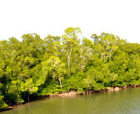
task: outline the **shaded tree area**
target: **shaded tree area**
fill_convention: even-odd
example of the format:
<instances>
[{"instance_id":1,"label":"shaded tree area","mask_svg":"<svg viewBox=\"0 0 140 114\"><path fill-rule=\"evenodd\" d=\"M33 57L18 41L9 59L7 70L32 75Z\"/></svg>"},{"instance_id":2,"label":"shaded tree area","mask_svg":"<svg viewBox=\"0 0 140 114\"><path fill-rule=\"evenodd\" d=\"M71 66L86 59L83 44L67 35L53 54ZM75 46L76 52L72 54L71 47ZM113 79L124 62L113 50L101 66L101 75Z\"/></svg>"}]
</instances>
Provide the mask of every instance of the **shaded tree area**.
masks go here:
<instances>
[{"instance_id":1,"label":"shaded tree area","mask_svg":"<svg viewBox=\"0 0 140 114\"><path fill-rule=\"evenodd\" d=\"M79 91L94 90L98 90L105 89L112 86L117 86L140 85L140 45L136 43L129 43L115 35L106 33L102 33L99 35L94 34L89 38L83 37L81 40L82 34L80 28L69 27L65 30L64 35L60 36L55 36L49 35L43 39L37 34L24 34L22 37L22 42L13 37L7 40L0 41L0 109L6 108L10 105L17 104L29 101L32 96L41 96L45 95L56 94L67 91L74 90Z\"/></svg>"}]
</instances>

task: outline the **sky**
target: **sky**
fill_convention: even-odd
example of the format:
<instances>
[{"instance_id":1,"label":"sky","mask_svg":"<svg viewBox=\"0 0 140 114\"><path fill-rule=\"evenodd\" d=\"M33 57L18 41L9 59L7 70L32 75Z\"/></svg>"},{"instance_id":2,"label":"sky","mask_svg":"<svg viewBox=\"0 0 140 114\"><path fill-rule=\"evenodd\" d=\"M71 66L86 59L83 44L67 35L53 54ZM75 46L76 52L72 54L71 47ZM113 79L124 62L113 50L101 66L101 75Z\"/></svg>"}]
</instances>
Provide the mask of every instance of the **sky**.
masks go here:
<instances>
[{"instance_id":1,"label":"sky","mask_svg":"<svg viewBox=\"0 0 140 114\"><path fill-rule=\"evenodd\" d=\"M11 37L15 37L20 40L23 34L31 33L35 33L39 34L42 38L46 37L48 34L60 36L64 34L64 30L68 27L80 27L82 31L82 36L88 37L89 38L94 32L98 35L102 33L102 32L111 33L118 36L123 39L127 39L128 42L135 42L140 43L140 37L139 39L140 29L140 13L139 0L0 0L0 40L7 40Z\"/></svg>"}]
</instances>

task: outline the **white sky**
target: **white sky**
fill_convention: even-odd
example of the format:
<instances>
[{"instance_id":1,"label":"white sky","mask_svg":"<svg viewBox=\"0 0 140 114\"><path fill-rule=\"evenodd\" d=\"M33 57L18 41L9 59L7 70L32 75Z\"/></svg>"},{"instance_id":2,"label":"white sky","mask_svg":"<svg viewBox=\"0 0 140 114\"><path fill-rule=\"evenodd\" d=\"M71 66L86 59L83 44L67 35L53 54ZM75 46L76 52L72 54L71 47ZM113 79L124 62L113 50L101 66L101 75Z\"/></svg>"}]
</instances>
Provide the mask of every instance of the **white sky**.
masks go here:
<instances>
[{"instance_id":1,"label":"white sky","mask_svg":"<svg viewBox=\"0 0 140 114\"><path fill-rule=\"evenodd\" d=\"M98 34L98 35L103 32L112 33L124 39L127 39L127 41L132 42L136 42L140 43L140 37L139 39L140 29L140 5L139 0L0 0L0 40L7 39L14 36L15 37L19 39L20 39L23 34L30 33L36 33L40 35L43 39L48 34L61 36L64 32L64 30L68 27L80 27L84 36L89 37L94 33Z\"/></svg>"}]
</instances>

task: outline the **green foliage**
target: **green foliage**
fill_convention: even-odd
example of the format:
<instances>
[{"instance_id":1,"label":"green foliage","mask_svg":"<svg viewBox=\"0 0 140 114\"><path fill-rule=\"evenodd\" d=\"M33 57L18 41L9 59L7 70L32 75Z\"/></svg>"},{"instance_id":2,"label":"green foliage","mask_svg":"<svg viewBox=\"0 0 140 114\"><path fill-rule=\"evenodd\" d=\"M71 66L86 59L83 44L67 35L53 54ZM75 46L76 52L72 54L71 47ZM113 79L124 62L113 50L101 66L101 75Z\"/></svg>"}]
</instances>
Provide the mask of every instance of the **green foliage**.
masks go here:
<instances>
[{"instance_id":1,"label":"green foliage","mask_svg":"<svg viewBox=\"0 0 140 114\"><path fill-rule=\"evenodd\" d=\"M0 93L0 109L7 108L8 106L3 100L4 96L1 95L1 91Z\"/></svg>"},{"instance_id":2,"label":"green foliage","mask_svg":"<svg viewBox=\"0 0 140 114\"><path fill-rule=\"evenodd\" d=\"M8 107L7 103L8 104L20 103L28 100L32 93L35 97L35 95L45 95L56 94L67 91L74 90L80 93L87 90L99 90L107 88L111 86L117 86L140 85L140 45L136 43L129 43L112 34L106 33L102 33L99 35L93 34L90 39L81 36L82 34L81 29L77 27L78 28L69 27L64 31L64 35L60 36L53 36L49 35L43 39L40 38L40 36L34 33L32 34L24 34L22 37L22 41L18 41L17 39L13 37L8 40L0 41L0 109Z\"/></svg>"}]
</instances>

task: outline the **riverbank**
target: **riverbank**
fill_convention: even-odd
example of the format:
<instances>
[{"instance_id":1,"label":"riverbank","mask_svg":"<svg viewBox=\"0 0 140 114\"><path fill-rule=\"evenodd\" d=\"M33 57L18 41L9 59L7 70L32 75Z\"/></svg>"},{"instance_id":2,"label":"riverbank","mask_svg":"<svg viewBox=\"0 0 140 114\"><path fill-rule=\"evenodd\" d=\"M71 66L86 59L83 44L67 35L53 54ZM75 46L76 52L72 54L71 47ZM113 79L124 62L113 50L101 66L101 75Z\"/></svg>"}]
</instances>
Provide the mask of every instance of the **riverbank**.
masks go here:
<instances>
[{"instance_id":1,"label":"riverbank","mask_svg":"<svg viewBox=\"0 0 140 114\"><path fill-rule=\"evenodd\" d=\"M107 89L95 90L88 90L83 92L79 92L75 91L74 90L61 93L48 95L47 97L70 97L78 95L83 95L96 93L107 92L114 92L119 91L124 89L133 88L140 87L140 85L128 85L130 86L125 86L121 87L117 86L118 87L108 87Z\"/></svg>"},{"instance_id":2,"label":"riverbank","mask_svg":"<svg viewBox=\"0 0 140 114\"><path fill-rule=\"evenodd\" d=\"M130 86L118 87L120 86L114 87L108 87L107 89L95 90L89 90L82 92L78 92L74 90L69 91L61 93L56 94L52 94L44 96L37 96L37 100L44 98L60 97L76 97L78 95L85 95L97 93L106 92L115 92L126 89L140 87L140 85L128 85ZM2 111L11 110L15 107L19 106L17 105L14 105L10 106L7 108L0 109L0 113Z\"/></svg>"},{"instance_id":3,"label":"riverbank","mask_svg":"<svg viewBox=\"0 0 140 114\"><path fill-rule=\"evenodd\" d=\"M0 108L0 112L4 111L11 110L15 107L13 106L8 106L8 108Z\"/></svg>"}]
</instances>

